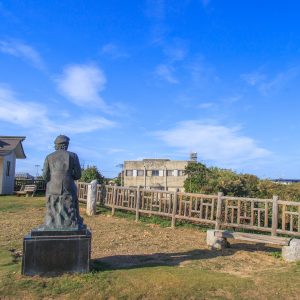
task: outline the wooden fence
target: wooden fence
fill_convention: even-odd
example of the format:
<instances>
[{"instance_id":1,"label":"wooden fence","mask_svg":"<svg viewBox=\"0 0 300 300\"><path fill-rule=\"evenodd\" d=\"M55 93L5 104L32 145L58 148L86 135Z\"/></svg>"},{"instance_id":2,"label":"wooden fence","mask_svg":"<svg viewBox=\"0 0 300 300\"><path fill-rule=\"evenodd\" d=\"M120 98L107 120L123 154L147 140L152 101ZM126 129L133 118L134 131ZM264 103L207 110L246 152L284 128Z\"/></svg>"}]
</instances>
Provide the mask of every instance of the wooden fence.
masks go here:
<instances>
[{"instance_id":1,"label":"wooden fence","mask_svg":"<svg viewBox=\"0 0 300 300\"><path fill-rule=\"evenodd\" d=\"M198 223L214 225L216 229L227 228L236 228L245 229L269 233L274 236L278 234L283 234L291 236L300 236L300 202L294 202L279 200L276 195L271 199L267 199L235 197L224 196L221 192L216 195L211 195L153 190L137 188L106 186L104 192L102 187L98 184L97 191L97 202L112 209L112 215L116 209L120 209L135 212L137 221L140 214L156 215L171 218L171 222L173 228L176 224L176 220L186 220L194 223ZM86 201L87 197L87 183L78 183L78 196L80 201Z\"/></svg>"}]
</instances>

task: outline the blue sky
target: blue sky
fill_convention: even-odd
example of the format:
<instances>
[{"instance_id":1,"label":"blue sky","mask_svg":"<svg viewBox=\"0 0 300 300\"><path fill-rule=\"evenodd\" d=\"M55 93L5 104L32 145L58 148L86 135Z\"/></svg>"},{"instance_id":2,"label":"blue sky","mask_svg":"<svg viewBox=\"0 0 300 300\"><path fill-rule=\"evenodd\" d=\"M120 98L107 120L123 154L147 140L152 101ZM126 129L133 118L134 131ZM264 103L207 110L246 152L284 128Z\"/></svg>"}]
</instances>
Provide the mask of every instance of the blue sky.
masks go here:
<instances>
[{"instance_id":1,"label":"blue sky","mask_svg":"<svg viewBox=\"0 0 300 300\"><path fill-rule=\"evenodd\" d=\"M105 176L115 177L120 169L116 166L126 160L153 158L188 159L190 151L198 152L198 160L207 164L255 174L261 177L300 177L300 92L300 3L296 1L237 1L198 0L66 1L32 1L0 1L0 135L23 135L27 137L23 145L28 158L17 162L17 171L36 173L35 164L42 165L46 155L53 150L53 141L58 134L66 134L71 138L70 151L77 152L82 163L86 165L96 165Z\"/></svg>"}]
</instances>

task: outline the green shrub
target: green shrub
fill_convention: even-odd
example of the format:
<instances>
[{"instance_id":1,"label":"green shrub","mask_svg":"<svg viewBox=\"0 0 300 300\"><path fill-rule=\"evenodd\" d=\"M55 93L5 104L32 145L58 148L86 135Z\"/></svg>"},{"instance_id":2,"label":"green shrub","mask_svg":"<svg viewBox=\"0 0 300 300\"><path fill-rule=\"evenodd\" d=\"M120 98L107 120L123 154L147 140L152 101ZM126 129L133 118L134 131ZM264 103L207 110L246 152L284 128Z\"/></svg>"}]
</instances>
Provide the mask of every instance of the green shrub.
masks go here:
<instances>
[{"instance_id":1,"label":"green shrub","mask_svg":"<svg viewBox=\"0 0 300 300\"><path fill-rule=\"evenodd\" d=\"M82 170L82 175L80 179L80 181L89 183L93 180L97 180L98 182L98 183L102 184L104 180L104 178L100 172L97 168L96 166L87 166L87 168Z\"/></svg>"}]
</instances>

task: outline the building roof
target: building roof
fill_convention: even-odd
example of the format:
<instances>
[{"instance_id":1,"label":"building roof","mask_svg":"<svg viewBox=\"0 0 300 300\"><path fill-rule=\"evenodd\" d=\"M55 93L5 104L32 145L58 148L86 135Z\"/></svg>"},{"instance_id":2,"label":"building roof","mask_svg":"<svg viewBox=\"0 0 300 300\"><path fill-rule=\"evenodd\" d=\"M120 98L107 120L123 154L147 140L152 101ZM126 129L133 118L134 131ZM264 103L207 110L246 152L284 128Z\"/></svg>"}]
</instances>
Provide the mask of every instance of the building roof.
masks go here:
<instances>
[{"instance_id":1,"label":"building roof","mask_svg":"<svg viewBox=\"0 0 300 300\"><path fill-rule=\"evenodd\" d=\"M158 158L145 158L147 159L143 159L143 161L170 161L170 159Z\"/></svg>"},{"instance_id":2,"label":"building roof","mask_svg":"<svg viewBox=\"0 0 300 300\"><path fill-rule=\"evenodd\" d=\"M32 179L35 177L30 174L25 172L17 172L19 173L15 173L15 178L21 178L28 179Z\"/></svg>"},{"instance_id":3,"label":"building roof","mask_svg":"<svg viewBox=\"0 0 300 300\"><path fill-rule=\"evenodd\" d=\"M26 157L22 144L22 141L24 141L26 137L24 136L0 136L0 156L5 156L9 154L15 150L16 158L21 159L27 158Z\"/></svg>"}]
</instances>

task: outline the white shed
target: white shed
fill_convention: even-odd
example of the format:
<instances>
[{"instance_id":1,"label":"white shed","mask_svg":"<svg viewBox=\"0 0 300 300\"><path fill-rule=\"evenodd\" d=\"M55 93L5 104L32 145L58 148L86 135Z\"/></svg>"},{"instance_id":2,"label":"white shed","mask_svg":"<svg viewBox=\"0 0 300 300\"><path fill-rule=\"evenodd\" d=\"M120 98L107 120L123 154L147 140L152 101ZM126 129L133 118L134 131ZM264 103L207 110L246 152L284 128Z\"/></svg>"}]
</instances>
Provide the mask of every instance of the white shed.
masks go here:
<instances>
[{"instance_id":1,"label":"white shed","mask_svg":"<svg viewBox=\"0 0 300 300\"><path fill-rule=\"evenodd\" d=\"M13 194L14 190L14 181L15 173L16 159L25 159L26 157L23 149L22 142L27 137L21 136L0 136L0 194Z\"/></svg>"}]
</instances>

